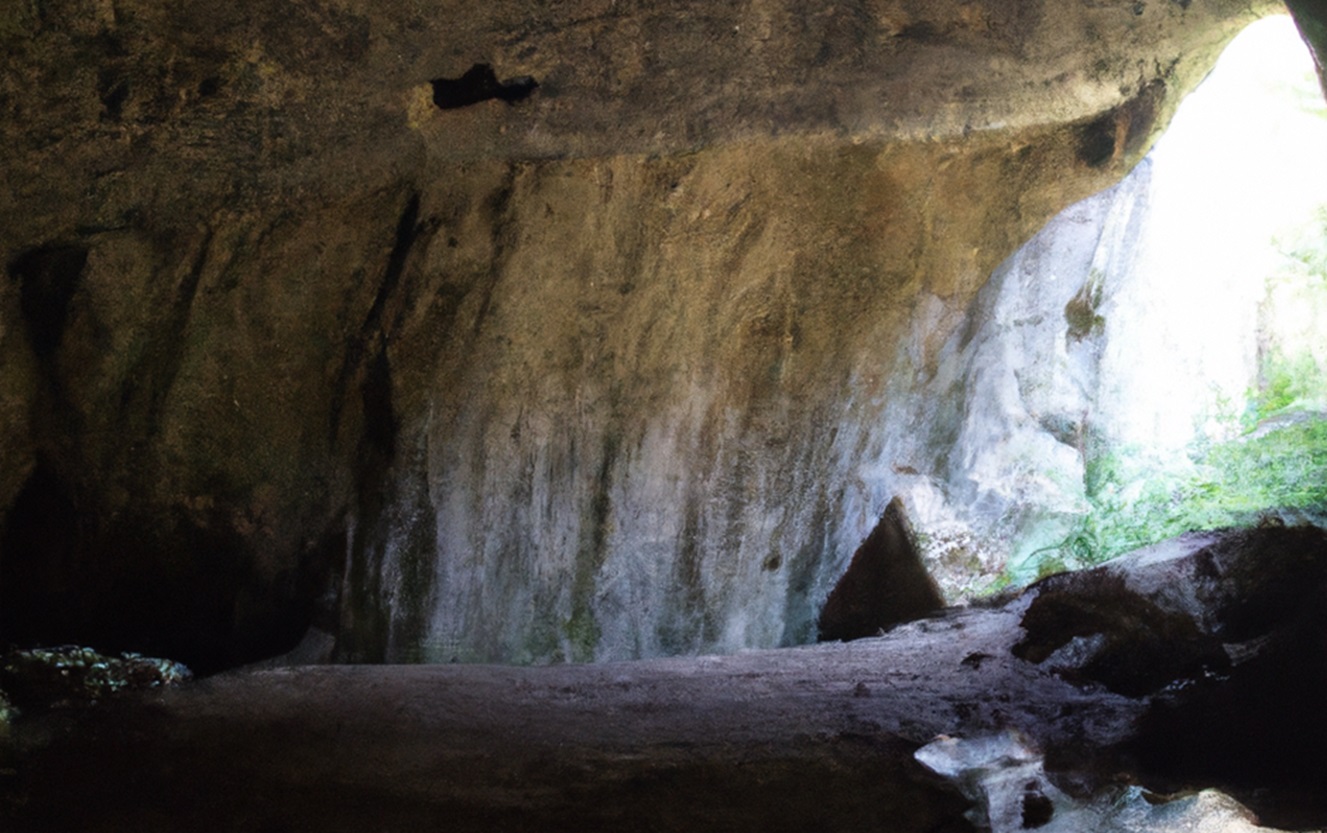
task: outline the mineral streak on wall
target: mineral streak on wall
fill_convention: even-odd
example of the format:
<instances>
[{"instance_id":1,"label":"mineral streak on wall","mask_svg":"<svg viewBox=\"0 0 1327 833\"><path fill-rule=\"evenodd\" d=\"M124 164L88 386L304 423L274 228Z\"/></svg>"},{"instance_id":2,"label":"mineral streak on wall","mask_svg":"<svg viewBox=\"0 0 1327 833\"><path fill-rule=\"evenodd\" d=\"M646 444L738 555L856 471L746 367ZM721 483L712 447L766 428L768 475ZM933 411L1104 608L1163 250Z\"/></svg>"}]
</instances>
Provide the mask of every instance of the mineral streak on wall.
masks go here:
<instances>
[{"instance_id":1,"label":"mineral streak on wall","mask_svg":"<svg viewBox=\"0 0 1327 833\"><path fill-rule=\"evenodd\" d=\"M966 329L971 301L991 270L1060 208L1122 177L1234 32L1275 3L806 2L489 4L82 2L16 3L0 12L3 265L0 287L0 624L7 640L90 643L180 657L204 670L288 649L311 624L336 635L340 659L511 660L600 659L784 644L812 639L817 608L913 462L883 452L934 427L890 409L893 393L934 377L942 345Z\"/></svg>"}]
</instances>

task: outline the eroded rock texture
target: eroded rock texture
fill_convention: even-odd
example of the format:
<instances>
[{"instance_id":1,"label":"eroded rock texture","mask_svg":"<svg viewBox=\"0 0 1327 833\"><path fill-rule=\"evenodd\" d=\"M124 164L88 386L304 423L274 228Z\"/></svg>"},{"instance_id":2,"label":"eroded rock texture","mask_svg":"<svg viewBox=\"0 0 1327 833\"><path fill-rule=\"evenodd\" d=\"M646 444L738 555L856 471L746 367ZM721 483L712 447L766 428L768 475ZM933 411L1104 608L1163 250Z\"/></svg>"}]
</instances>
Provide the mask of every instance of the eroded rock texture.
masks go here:
<instances>
[{"instance_id":1,"label":"eroded rock texture","mask_svg":"<svg viewBox=\"0 0 1327 833\"><path fill-rule=\"evenodd\" d=\"M345 660L600 659L805 642L814 636L815 611L910 463L877 464L891 434L928 430L890 422L890 398L933 373L936 349L966 324L966 307L993 267L1056 210L1126 172L1228 38L1273 3L797 2L485 4L70 1L12 4L0 13L3 179L0 303L0 617L7 640L77 641L180 657L205 670L284 650L312 624L336 635ZM455 79L488 64L498 85L530 77L529 95L439 109L432 79Z\"/></svg>"}]
</instances>

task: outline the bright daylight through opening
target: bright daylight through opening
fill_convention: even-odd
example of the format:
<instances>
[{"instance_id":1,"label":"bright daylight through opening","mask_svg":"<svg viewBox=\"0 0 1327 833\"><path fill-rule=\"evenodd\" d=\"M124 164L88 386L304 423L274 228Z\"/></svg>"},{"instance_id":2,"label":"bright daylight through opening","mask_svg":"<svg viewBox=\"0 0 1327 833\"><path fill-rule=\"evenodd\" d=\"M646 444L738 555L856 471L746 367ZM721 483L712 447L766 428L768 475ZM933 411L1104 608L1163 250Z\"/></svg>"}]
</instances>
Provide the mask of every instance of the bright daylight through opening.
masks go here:
<instances>
[{"instance_id":1,"label":"bright daylight through opening","mask_svg":"<svg viewBox=\"0 0 1327 833\"><path fill-rule=\"evenodd\" d=\"M1253 24L1230 45L1209 78L1186 100L1148 158L1120 185L1066 210L995 272L980 301L986 324L953 360L969 391L955 450L938 481L915 485L910 496L923 546L951 599L1025 581L1059 570L1087 565L1190 530L1249 524L1327 520L1327 157L1327 111L1310 57L1290 18L1276 15ZM974 561L985 578L973 583Z\"/></svg>"}]
</instances>

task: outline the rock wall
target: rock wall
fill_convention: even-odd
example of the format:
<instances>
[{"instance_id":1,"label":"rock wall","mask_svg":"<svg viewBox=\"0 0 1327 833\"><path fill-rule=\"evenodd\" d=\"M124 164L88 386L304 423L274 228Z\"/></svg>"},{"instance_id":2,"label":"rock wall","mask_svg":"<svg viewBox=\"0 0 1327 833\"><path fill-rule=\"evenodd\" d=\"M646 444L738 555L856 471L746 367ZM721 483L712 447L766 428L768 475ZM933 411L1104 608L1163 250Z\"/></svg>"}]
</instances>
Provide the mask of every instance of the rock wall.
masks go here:
<instances>
[{"instance_id":1,"label":"rock wall","mask_svg":"<svg viewBox=\"0 0 1327 833\"><path fill-rule=\"evenodd\" d=\"M0 626L12 642L73 641L178 656L207 669L282 651L312 624L337 636L340 659L545 661L617 658L803 642L813 636L816 609L912 463L883 451L933 429L890 408L937 371L940 346L967 325L969 305L991 269L1055 212L1125 173L1228 38L1273 3L748 2L734 5L581 1L555 6L326 2L199 4L33 0L0 12L6 63L0 74L3 281L0 285ZM487 62L501 80L530 76L539 85L526 101L436 109L430 83Z\"/></svg>"},{"instance_id":2,"label":"rock wall","mask_svg":"<svg viewBox=\"0 0 1327 833\"><path fill-rule=\"evenodd\" d=\"M913 508L926 557L950 599L967 599L996 588L1013 567L1023 581L1036 578L1036 552L1055 548L1069 537L1090 510L1086 492L1086 466L1106 432L1120 423L1106 388L1120 376L1102 362L1108 347L1104 300L1113 300L1120 287L1151 276L1140 276L1135 269L1137 250L1150 211L1151 158L1139 163L1122 182L1066 209L995 269L971 306L968 328L953 335L939 352L937 374L903 401L911 403L915 420L930 425L930 434L905 438L913 464L895 486ZM1110 347L1118 354L1136 333L1120 333L1113 314ZM950 408L927 407L933 401L952 403Z\"/></svg>"}]
</instances>

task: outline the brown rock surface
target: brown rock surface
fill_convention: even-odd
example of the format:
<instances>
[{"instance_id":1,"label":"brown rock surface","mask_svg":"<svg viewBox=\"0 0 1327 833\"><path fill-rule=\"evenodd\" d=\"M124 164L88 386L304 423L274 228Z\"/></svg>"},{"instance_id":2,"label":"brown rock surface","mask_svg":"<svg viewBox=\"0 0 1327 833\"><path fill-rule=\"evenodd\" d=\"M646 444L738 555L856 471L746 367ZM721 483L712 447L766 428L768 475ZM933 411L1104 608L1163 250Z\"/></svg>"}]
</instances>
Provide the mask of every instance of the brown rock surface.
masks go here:
<instances>
[{"instance_id":1,"label":"brown rock surface","mask_svg":"<svg viewBox=\"0 0 1327 833\"><path fill-rule=\"evenodd\" d=\"M935 347L963 325L967 303L995 264L1055 211L1125 172L1231 35L1274 3L751 2L727 5L586 0L564 4L224 3L69 0L13 4L0 14L1 257L9 275L0 288L0 610L5 637L21 642L74 640L174 656L214 669L288 648L311 622L337 634L342 659L605 659L808 641L819 601L880 510L856 466L893 431L926 429L881 424L891 387L930 372ZM530 75L539 85L529 99L438 110L429 82L487 62L500 80Z\"/></svg>"}]
</instances>

